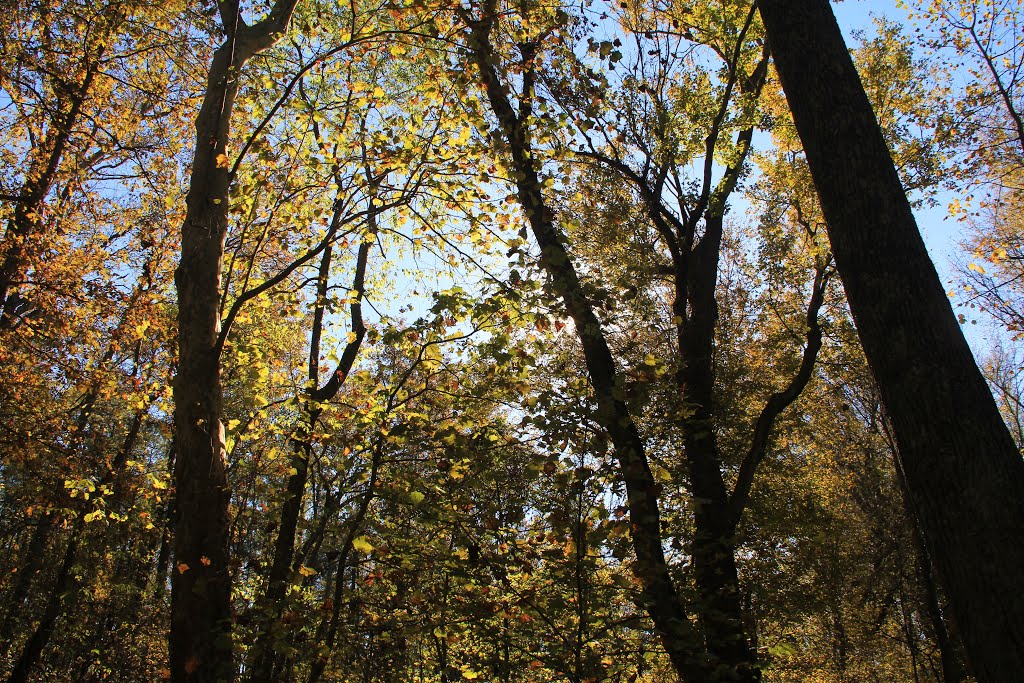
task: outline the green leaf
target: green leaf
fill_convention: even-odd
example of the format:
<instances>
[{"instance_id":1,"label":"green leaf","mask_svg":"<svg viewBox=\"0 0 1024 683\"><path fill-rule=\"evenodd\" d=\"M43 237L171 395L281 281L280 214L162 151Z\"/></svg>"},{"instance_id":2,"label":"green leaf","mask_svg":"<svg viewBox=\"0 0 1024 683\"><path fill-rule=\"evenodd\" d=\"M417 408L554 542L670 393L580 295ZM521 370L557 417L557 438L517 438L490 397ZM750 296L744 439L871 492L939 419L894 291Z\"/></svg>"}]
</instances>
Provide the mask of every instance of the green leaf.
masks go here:
<instances>
[{"instance_id":1,"label":"green leaf","mask_svg":"<svg viewBox=\"0 0 1024 683\"><path fill-rule=\"evenodd\" d=\"M364 536L356 537L352 542L352 546L354 550L362 554L368 554L373 551L374 547Z\"/></svg>"}]
</instances>

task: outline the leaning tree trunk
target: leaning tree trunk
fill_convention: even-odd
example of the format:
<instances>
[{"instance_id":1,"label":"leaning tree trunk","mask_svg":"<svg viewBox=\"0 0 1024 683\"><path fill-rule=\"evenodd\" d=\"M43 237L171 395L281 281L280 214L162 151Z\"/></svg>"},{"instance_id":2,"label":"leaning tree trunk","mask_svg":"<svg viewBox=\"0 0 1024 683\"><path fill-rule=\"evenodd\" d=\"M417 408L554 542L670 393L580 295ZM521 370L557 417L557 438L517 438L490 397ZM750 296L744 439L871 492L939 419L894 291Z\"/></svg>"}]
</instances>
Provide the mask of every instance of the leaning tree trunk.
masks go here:
<instances>
[{"instance_id":1,"label":"leaning tree trunk","mask_svg":"<svg viewBox=\"0 0 1024 683\"><path fill-rule=\"evenodd\" d=\"M100 50L95 59L89 62L85 75L81 83L70 93L67 111L57 115L51 125L56 132L46 138L40 146L42 153L31 165L25 182L18 195L6 234L7 241L0 264L0 329L11 326L16 316L17 297L12 296L25 270L32 243L44 228L44 222L41 218L46 197L55 184L62 160L72 139L72 131L82 115L82 109L89 95L96 76L99 72L103 50Z\"/></svg>"},{"instance_id":2,"label":"leaning tree trunk","mask_svg":"<svg viewBox=\"0 0 1024 683\"><path fill-rule=\"evenodd\" d=\"M479 21L463 11L459 14L470 30L468 42L491 108L509 144L520 204L540 249L539 261L574 322L598 408L595 418L610 435L626 491L633 547L636 557L634 569L642 587L640 600L651 619L674 668L685 681L693 682L713 680L701 637L685 612L664 554L656 481L648 462L644 444L624 400L617 397L622 381L599 320L584 290L550 208L546 203L539 175L533 161L533 153L528 125L529 107L522 107L518 115L510 102L495 67L497 58L490 40L496 16L494 2L484 3ZM528 43L520 46L525 58L537 45ZM533 97L528 83L524 97ZM533 74L528 71L527 78L532 82Z\"/></svg>"},{"instance_id":3,"label":"leaning tree trunk","mask_svg":"<svg viewBox=\"0 0 1024 683\"><path fill-rule=\"evenodd\" d=\"M923 242L890 155L827 0L760 0L760 10L773 56L818 190L836 261L864 350L892 423L913 508L921 524L929 550L948 593L975 674L982 683L1019 680L1024 667L1024 519L1024 465L960 329Z\"/></svg>"}]
</instances>

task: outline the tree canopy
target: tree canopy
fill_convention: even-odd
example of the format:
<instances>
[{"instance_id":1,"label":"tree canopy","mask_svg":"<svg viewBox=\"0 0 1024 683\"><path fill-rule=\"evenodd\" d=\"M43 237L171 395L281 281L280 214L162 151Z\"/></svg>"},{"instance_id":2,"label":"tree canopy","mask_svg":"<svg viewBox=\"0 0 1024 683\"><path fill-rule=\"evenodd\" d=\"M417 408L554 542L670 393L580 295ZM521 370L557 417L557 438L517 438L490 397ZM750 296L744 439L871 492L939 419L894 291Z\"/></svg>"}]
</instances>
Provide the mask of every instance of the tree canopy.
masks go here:
<instances>
[{"instance_id":1,"label":"tree canopy","mask_svg":"<svg viewBox=\"0 0 1024 683\"><path fill-rule=\"evenodd\" d=\"M652 683L658 681L1011 681L1018 671L1022 566L1021 270L1021 7L1012 1L945 0L892 7L845 46L826 0L647 0L583 4L495 0L185 2L24 0L0 15L0 573L0 673L8 682L43 681ZM962 230L962 265L953 284L939 282L910 211L942 203ZM960 329L970 312L998 330L978 369Z\"/></svg>"}]
</instances>

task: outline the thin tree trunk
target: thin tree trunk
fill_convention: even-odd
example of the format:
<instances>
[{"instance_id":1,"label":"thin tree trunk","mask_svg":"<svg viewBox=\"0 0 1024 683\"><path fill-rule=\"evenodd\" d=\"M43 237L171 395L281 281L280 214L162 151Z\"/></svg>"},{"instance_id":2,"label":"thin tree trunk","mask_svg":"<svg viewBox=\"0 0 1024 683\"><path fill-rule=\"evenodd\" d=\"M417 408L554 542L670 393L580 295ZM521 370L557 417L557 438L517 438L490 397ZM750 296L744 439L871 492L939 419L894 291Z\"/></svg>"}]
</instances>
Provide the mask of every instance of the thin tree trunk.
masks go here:
<instances>
[{"instance_id":1,"label":"thin tree trunk","mask_svg":"<svg viewBox=\"0 0 1024 683\"><path fill-rule=\"evenodd\" d=\"M27 546L24 550L24 564L19 570L8 604L0 632L0 653L6 654L13 644L13 632L17 620L24 617L25 601L29 594L31 583L42 567L45 557L45 551L54 528L55 516L52 512L44 512L38 519Z\"/></svg>"},{"instance_id":2,"label":"thin tree trunk","mask_svg":"<svg viewBox=\"0 0 1024 683\"><path fill-rule=\"evenodd\" d=\"M332 246L328 245L323 252L318 274L316 305L314 311L307 367L307 381L310 388L305 398L304 432L294 439L292 464L295 471L288 479L264 602L266 612L265 621L254 646L256 654L250 679L254 683L275 680L274 664L278 659L273 647L273 629L283 609L288 577L292 569L296 535L305 491L312 448L311 439L322 411L321 405L336 396L354 364L366 332L362 314L362 297L371 241L364 238L358 249L352 288L354 300L350 305L350 320L352 337L327 383L320 387L320 363L321 341L332 257ZM372 199L367 221L372 235L376 235L376 208Z\"/></svg>"},{"instance_id":3,"label":"thin tree trunk","mask_svg":"<svg viewBox=\"0 0 1024 683\"><path fill-rule=\"evenodd\" d=\"M50 593L42 618L26 642L11 674L7 679L7 683L24 683L41 655L52 634L57 621L62 611L64 601L74 589L74 578L72 570L77 554L79 538L85 524L84 515L80 513L72 530L72 535L67 547L53 588Z\"/></svg>"},{"instance_id":4,"label":"thin tree trunk","mask_svg":"<svg viewBox=\"0 0 1024 683\"><path fill-rule=\"evenodd\" d=\"M331 615L323 620L317 631L317 639L323 643L323 653L311 665L307 683L318 683L325 671L336 640L340 625L340 616L343 591L343 574L356 537L371 503L376 494L375 489L383 453L383 443L378 442L373 452L370 471L367 483L367 489L351 522L341 547L337 566Z\"/></svg>"},{"instance_id":5,"label":"thin tree trunk","mask_svg":"<svg viewBox=\"0 0 1024 683\"><path fill-rule=\"evenodd\" d=\"M153 598L154 605L162 602L166 588L168 569L170 563L172 540L172 529L175 504L174 492L172 488L168 493L163 515L159 521L161 530L160 539L156 555L156 563L154 579ZM167 465L168 473L173 476L174 467L176 458L176 447L172 438L167 458Z\"/></svg>"},{"instance_id":6,"label":"thin tree trunk","mask_svg":"<svg viewBox=\"0 0 1024 683\"><path fill-rule=\"evenodd\" d=\"M311 439L321 412L320 408L312 399L313 390L319 383L320 341L333 247L329 246L323 252L319 270L308 363L307 381L309 388L304 401L305 408L304 423L300 428L302 432L293 439L292 475L288 479L282 506L266 590L262 600L264 613L257 617L263 620L253 647L255 657L249 679L254 683L274 680L273 672L277 649L274 645L274 632L283 610L294 550L296 534L305 491L312 448Z\"/></svg>"},{"instance_id":7,"label":"thin tree trunk","mask_svg":"<svg viewBox=\"0 0 1024 683\"><path fill-rule=\"evenodd\" d=\"M585 295L570 256L554 223L553 213L545 203L541 183L532 159L532 152L522 102L518 116L507 98L495 68L496 58L490 42L490 33L495 19L493 3L486 3L479 21L463 13L463 20L470 29L469 43L492 109L508 141L517 178L518 198L541 250L540 262L575 324L598 407L596 418L611 438L626 488L636 562L635 571L642 584L642 601L677 672L691 683L708 680L708 672L700 636L684 611L664 555L656 482L647 460L644 445L621 394L622 381L598 319ZM528 91L523 97L533 97Z\"/></svg>"},{"instance_id":8,"label":"thin tree trunk","mask_svg":"<svg viewBox=\"0 0 1024 683\"><path fill-rule=\"evenodd\" d=\"M37 663L54 632L57 622L65 610L66 605L75 601L73 590L76 580L71 571L77 559L77 555L85 528L87 511L84 507L78 512L58 575L41 619L27 641L7 683L23 683ZM101 489L112 483L121 472L135 446L146 411L138 411L134 415L125 440L110 466L100 479L97 488ZM113 493L116 500L117 491Z\"/></svg>"},{"instance_id":9,"label":"thin tree trunk","mask_svg":"<svg viewBox=\"0 0 1024 683\"><path fill-rule=\"evenodd\" d=\"M83 106L89 95L94 80L99 70L103 50L100 50L89 63L82 81L70 96L70 104L65 112L52 121L52 128L56 131L43 142L44 156L29 169L27 178L16 202L6 235L7 244L0 265L0 329L10 326L16 316L18 301L12 294L23 274L32 241L36 238L43 224L41 216L45 199L53 186L65 152L71 139L73 127L77 124Z\"/></svg>"},{"instance_id":10,"label":"thin tree trunk","mask_svg":"<svg viewBox=\"0 0 1024 683\"><path fill-rule=\"evenodd\" d=\"M13 643L11 638L15 616L21 608L28 593L32 578L39 570L44 560L44 551L54 527L55 517L54 512L47 512L40 519L27 549L26 566L18 579L11 597L11 604L3 623L0 638L2 652L7 653ZM50 599L44 611L44 615L23 648L15 671L22 671L19 675L26 676L34 665L51 636L54 626L61 613L62 601ZM78 413L71 439L72 444L80 446L87 435L93 409L99 396L99 381L95 379L78 404ZM99 476L99 487L110 483L123 466L138 437L144 413L138 411L134 416L122 447L108 470ZM66 552L64 562L55 583L57 587L67 584L67 577L62 574L75 563L79 536L82 532L85 510L80 510ZM114 358L117 342L125 326L127 315L143 290L141 284L129 298L129 302L111 341L99 361L98 367L102 369Z\"/></svg>"},{"instance_id":11,"label":"thin tree trunk","mask_svg":"<svg viewBox=\"0 0 1024 683\"><path fill-rule=\"evenodd\" d=\"M940 654L943 683L961 683L967 676L959 651L959 640L954 638L947 627L939 600L939 590L935 580L934 570L918 520L910 504L905 475L901 468L897 449L887 430L883 429L882 434L896 462L896 473L900 486L915 551L915 566L921 586L925 594L926 609Z\"/></svg>"},{"instance_id":12,"label":"thin tree trunk","mask_svg":"<svg viewBox=\"0 0 1024 683\"><path fill-rule=\"evenodd\" d=\"M827 0L759 0L768 40L819 194L837 264L864 350L891 420L912 505L961 630L974 673L981 683L1018 681L1024 668L1024 521L1024 464L965 340L923 242L890 155Z\"/></svg>"},{"instance_id":13,"label":"thin tree trunk","mask_svg":"<svg viewBox=\"0 0 1024 683\"><path fill-rule=\"evenodd\" d=\"M942 668L942 683L960 683L967 677L958 653L956 645L946 625L939 601L938 588L934 579L933 571L922 536L915 523L912 530L915 542L916 559L915 563L919 579L924 590L927 612L939 651Z\"/></svg>"}]
</instances>

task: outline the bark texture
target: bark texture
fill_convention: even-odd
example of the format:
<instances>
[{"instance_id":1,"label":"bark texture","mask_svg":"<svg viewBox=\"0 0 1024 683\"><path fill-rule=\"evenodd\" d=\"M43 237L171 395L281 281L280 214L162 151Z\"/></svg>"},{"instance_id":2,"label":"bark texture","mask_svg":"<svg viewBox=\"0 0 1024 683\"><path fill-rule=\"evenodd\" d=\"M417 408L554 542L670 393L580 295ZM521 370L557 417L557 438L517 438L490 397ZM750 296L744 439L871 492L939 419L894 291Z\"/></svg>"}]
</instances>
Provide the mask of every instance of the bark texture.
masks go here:
<instances>
[{"instance_id":1,"label":"bark texture","mask_svg":"<svg viewBox=\"0 0 1024 683\"><path fill-rule=\"evenodd\" d=\"M228 171L217 165L216 156L225 154L230 114L236 87L234 80L229 80L233 49L230 41L216 50L210 72L208 88L196 125L197 141L185 222L182 231L182 254L175 278L178 292L179 364L174 386L176 458L174 477L176 499L171 603L170 664L173 681L216 681L232 679L230 580L228 564L228 491L225 462L220 355L216 343L220 329L219 311L221 266L227 223Z\"/></svg>"},{"instance_id":2,"label":"bark texture","mask_svg":"<svg viewBox=\"0 0 1024 683\"><path fill-rule=\"evenodd\" d=\"M827 222L832 248L865 353L892 423L913 508L920 522L931 557L946 588L971 661L971 668L981 683L1016 681L1024 667L1024 498L1024 465L966 342L924 246L894 164L827 0L761 0L759 5L771 51L804 148Z\"/></svg>"},{"instance_id":3,"label":"bark texture","mask_svg":"<svg viewBox=\"0 0 1024 683\"><path fill-rule=\"evenodd\" d=\"M178 293L178 373L174 383L176 460L175 473L174 566L172 570L171 620L168 657L173 682L208 683L234 680L231 628L231 579L228 562L229 498L224 447L223 394L220 373L221 339L220 307L222 263L228 218L228 191L231 180L227 155L231 114L237 89L238 73L250 57L273 46L282 35L298 0L279 0L265 19L250 27L241 19L237 1L221 3L220 12L227 39L213 54L204 98L196 123L197 137L182 234L181 257L174 277Z\"/></svg>"}]
</instances>

